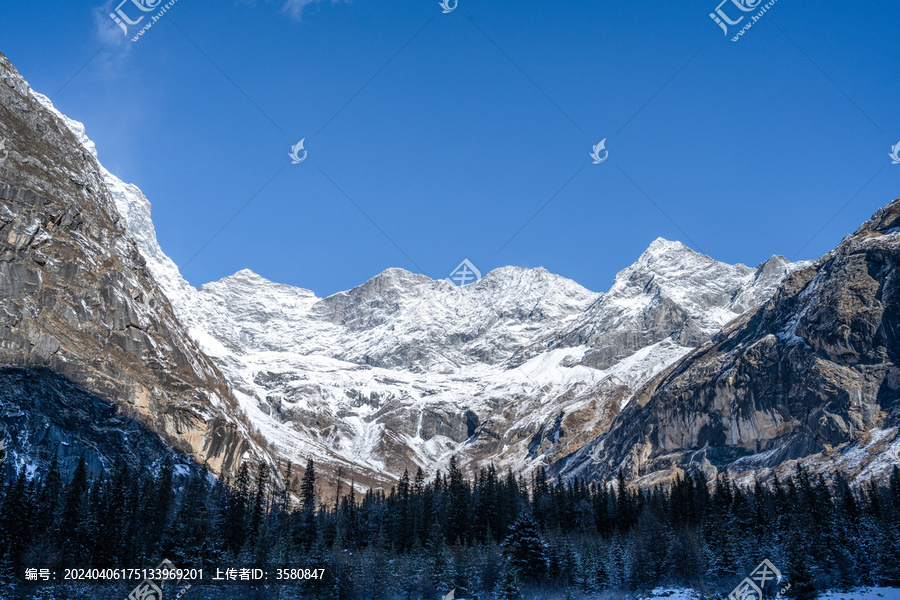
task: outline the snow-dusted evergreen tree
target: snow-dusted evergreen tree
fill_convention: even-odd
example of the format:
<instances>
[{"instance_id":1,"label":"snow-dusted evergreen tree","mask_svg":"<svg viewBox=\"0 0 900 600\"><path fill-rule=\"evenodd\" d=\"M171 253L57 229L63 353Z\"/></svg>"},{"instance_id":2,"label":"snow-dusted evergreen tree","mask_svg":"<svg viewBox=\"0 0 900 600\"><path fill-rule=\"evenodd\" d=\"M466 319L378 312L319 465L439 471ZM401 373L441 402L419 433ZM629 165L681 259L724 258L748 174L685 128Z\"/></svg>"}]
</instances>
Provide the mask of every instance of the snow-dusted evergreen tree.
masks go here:
<instances>
[{"instance_id":1,"label":"snow-dusted evergreen tree","mask_svg":"<svg viewBox=\"0 0 900 600\"><path fill-rule=\"evenodd\" d=\"M225 506L220 516L219 526L224 533L226 541L226 548L232 555L240 552L247 540L249 528L248 517L250 504L251 480L249 464L245 460L239 468L232 492L225 497Z\"/></svg>"},{"instance_id":2,"label":"snow-dusted evergreen tree","mask_svg":"<svg viewBox=\"0 0 900 600\"><path fill-rule=\"evenodd\" d=\"M523 512L511 527L509 533L503 543L504 553L508 561L527 582L539 582L546 576L548 569L548 547L539 530L537 524L530 514Z\"/></svg>"},{"instance_id":3,"label":"snow-dusted evergreen tree","mask_svg":"<svg viewBox=\"0 0 900 600\"><path fill-rule=\"evenodd\" d=\"M519 571L510 561L506 561L500 576L500 580L495 593L498 600L517 600L522 597L522 590L519 578Z\"/></svg>"},{"instance_id":4,"label":"snow-dusted evergreen tree","mask_svg":"<svg viewBox=\"0 0 900 600\"><path fill-rule=\"evenodd\" d=\"M670 564L667 560L671 549L671 536L652 510L644 510L638 519L631 547L631 552L634 562L640 567L630 572L630 587L637 589L644 589L655 585L668 577Z\"/></svg>"},{"instance_id":5,"label":"snow-dusted evergreen tree","mask_svg":"<svg viewBox=\"0 0 900 600\"><path fill-rule=\"evenodd\" d=\"M701 547L697 533L690 528L682 525L673 534L672 542L667 559L668 564L670 565L673 579L689 585L697 585L702 582L703 564L703 558L701 554Z\"/></svg>"},{"instance_id":6,"label":"snow-dusted evergreen tree","mask_svg":"<svg viewBox=\"0 0 900 600\"><path fill-rule=\"evenodd\" d=\"M16 579L16 575L25 567L24 560L27 549L31 540L29 520L32 514L32 500L31 489L24 468L7 488L0 511L0 521L3 525L0 535L0 548L3 548L4 560L0 567L4 570L7 583L12 579Z\"/></svg>"},{"instance_id":7,"label":"snow-dusted evergreen tree","mask_svg":"<svg viewBox=\"0 0 900 600\"><path fill-rule=\"evenodd\" d=\"M87 508L87 493L89 486L85 460L82 454L73 473L72 478L67 488L63 505L59 530L60 551L63 558L76 555L82 550L78 536L78 525L83 519L83 515Z\"/></svg>"},{"instance_id":8,"label":"snow-dusted evergreen tree","mask_svg":"<svg viewBox=\"0 0 900 600\"><path fill-rule=\"evenodd\" d=\"M895 585L900 557L900 509L896 500L900 476L894 473L891 481L853 489L839 476L832 486L799 470L796 477L742 489L722 476L710 495L702 478L679 478L669 487L640 492L624 486L542 482L545 530L530 517L531 499L522 481L509 474L501 478L486 468L471 482L460 481L458 475L407 478L390 494L370 489L360 498L353 484L335 499L306 512L315 533L297 540L302 504L285 515L283 495L271 493L265 468L242 466L233 485L208 479L182 463L175 479L171 464L152 476L119 465L91 479L82 460L71 477L31 478L24 472L0 483L0 576L20 577L22 565L48 559L53 567L153 566L164 556L181 566L228 567L273 563L318 566L326 570L326 578L280 588L281 598L312 597L351 600L375 597L439 598L456 587L458 595L558 596L565 590L590 594L669 584L701 584L726 593L766 556L789 578L794 596L810 598L822 589L854 585ZM448 536L453 510L469 514L469 531ZM591 507L590 526L571 526L581 500ZM307 489L315 490L315 465L307 469ZM736 575L728 576L727 566L747 562ZM701 575L708 569L721 575L719 581ZM50 490L57 490L58 501L54 509ZM449 491L456 484L456 500Z\"/></svg>"},{"instance_id":9,"label":"snow-dusted evergreen tree","mask_svg":"<svg viewBox=\"0 0 900 600\"><path fill-rule=\"evenodd\" d=\"M791 554L789 577L791 587L788 591L789 596L798 600L814 600L818 595L814 584L813 577L808 565L808 555L801 549L797 547Z\"/></svg>"},{"instance_id":10,"label":"snow-dusted evergreen tree","mask_svg":"<svg viewBox=\"0 0 900 600\"><path fill-rule=\"evenodd\" d=\"M476 564L478 571L479 589L489 593L496 589L502 568L503 562L503 557L499 546L493 539L478 547L478 553L479 559Z\"/></svg>"},{"instance_id":11,"label":"snow-dusted evergreen tree","mask_svg":"<svg viewBox=\"0 0 900 600\"><path fill-rule=\"evenodd\" d=\"M627 583L634 562L630 549L630 545L626 545L626 542L621 535L616 535L608 546L606 563L608 566L608 570L612 587L619 589L624 589Z\"/></svg>"},{"instance_id":12,"label":"snow-dusted evergreen tree","mask_svg":"<svg viewBox=\"0 0 900 600\"><path fill-rule=\"evenodd\" d=\"M433 594L441 592L446 593L453 589L454 571L452 560L452 555L445 542L443 533L439 523L435 521L432 526L427 547L428 572L430 587L427 591Z\"/></svg>"},{"instance_id":13,"label":"snow-dusted evergreen tree","mask_svg":"<svg viewBox=\"0 0 900 600\"><path fill-rule=\"evenodd\" d=\"M56 522L57 516L60 509L61 493L63 488L57 455L55 453L48 470L42 481L40 493L37 500L34 527L35 535L55 534L53 527Z\"/></svg>"},{"instance_id":14,"label":"snow-dusted evergreen tree","mask_svg":"<svg viewBox=\"0 0 900 600\"><path fill-rule=\"evenodd\" d=\"M410 552L399 560L398 579L399 583L398 586L402 593L402 597L406 600L410 600L422 593L427 583L427 572L426 561L424 551L418 541L410 550Z\"/></svg>"},{"instance_id":15,"label":"snow-dusted evergreen tree","mask_svg":"<svg viewBox=\"0 0 900 600\"><path fill-rule=\"evenodd\" d=\"M593 594L600 591L608 582L605 564L601 549L598 544L591 543L583 547L581 552L575 558L573 573L573 582L584 594Z\"/></svg>"}]
</instances>

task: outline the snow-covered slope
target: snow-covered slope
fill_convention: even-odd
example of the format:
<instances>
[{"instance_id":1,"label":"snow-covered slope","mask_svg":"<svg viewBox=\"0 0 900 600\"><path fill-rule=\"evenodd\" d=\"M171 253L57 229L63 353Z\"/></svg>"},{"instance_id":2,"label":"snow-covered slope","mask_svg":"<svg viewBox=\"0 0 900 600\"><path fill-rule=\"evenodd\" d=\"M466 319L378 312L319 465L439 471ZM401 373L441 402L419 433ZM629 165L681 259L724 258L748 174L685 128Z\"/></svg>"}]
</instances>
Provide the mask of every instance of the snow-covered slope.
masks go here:
<instances>
[{"instance_id":1,"label":"snow-covered slope","mask_svg":"<svg viewBox=\"0 0 900 600\"><path fill-rule=\"evenodd\" d=\"M8 146L0 171L0 330L0 365L51 370L56 379L15 375L5 387L11 398L51 379L43 391L47 401L57 398L65 380L114 403L117 411L224 476L237 469L246 450L260 457L248 442L252 427L233 409L238 405L222 374L194 341L154 276L148 272L142 250L137 247L133 234L125 229L120 211L106 182L111 178L97 161L96 154L81 125L58 114L45 97L35 93L4 55L0 54L0 136ZM26 420L0 433L18 461L30 461L29 466L51 460L40 440L61 440L29 431ZM89 438L67 432L68 439L81 441L56 457L61 461L76 461L84 454L98 468L116 444L94 453Z\"/></svg>"},{"instance_id":2,"label":"snow-covered slope","mask_svg":"<svg viewBox=\"0 0 900 600\"><path fill-rule=\"evenodd\" d=\"M227 375L246 412L278 454L296 462L310 455L373 480L417 466L439 469L454 452L473 463L497 462L501 467L528 468L573 451L604 430L629 399L632 391L740 314L750 298L767 297L791 266L777 257L757 269L721 264L675 243L658 240L634 264L619 275L609 294L597 294L542 269L503 268L462 289L399 269L390 269L356 288L321 300L307 290L271 282L247 270L194 290L187 285L155 243L150 220L133 204L146 205L134 188L123 188L130 196L128 213L144 217L135 236L146 248L147 259L203 349ZM616 351L600 364L594 358L610 346Z\"/></svg>"},{"instance_id":3,"label":"snow-covered slope","mask_svg":"<svg viewBox=\"0 0 900 600\"><path fill-rule=\"evenodd\" d=\"M900 600L900 588L884 587L862 587L843 591L839 590L828 590L818 595L817 600ZM654 589L648 593L642 593L637 596L637 600L698 600L707 596L703 592L689 588L667 588L662 587Z\"/></svg>"},{"instance_id":4,"label":"snow-covered slope","mask_svg":"<svg viewBox=\"0 0 900 600\"><path fill-rule=\"evenodd\" d=\"M780 256L773 257L755 269L740 265L729 265L697 253L680 243L657 238L634 264L619 273L609 293L581 317L580 322L563 339L564 343L589 345L591 349L584 363L603 368L612 365L635 351L675 334L673 340L685 347L694 347L708 339L730 321L769 298L787 273L801 265L790 263Z\"/></svg>"},{"instance_id":5,"label":"snow-covered slope","mask_svg":"<svg viewBox=\"0 0 900 600\"><path fill-rule=\"evenodd\" d=\"M817 600L900 600L900 588L884 587L864 587L860 588L855 588L847 591L833 590L829 590L819 596Z\"/></svg>"},{"instance_id":6,"label":"snow-covered slope","mask_svg":"<svg viewBox=\"0 0 900 600\"><path fill-rule=\"evenodd\" d=\"M389 269L354 289L319 299L311 291L275 283L246 270L195 290L158 246L148 202L139 189L104 171L106 183L149 269L196 342L226 376L247 416L275 455L298 463L311 455L331 469L341 466L369 484L387 483L408 468L439 469L453 453L472 465L492 462L521 471L575 451L606 429L638 387L706 340L732 319L767 300L787 273L798 267L777 256L756 268L721 263L677 243L659 239L617 277L609 293L596 293L543 269L502 268L463 288L399 269ZM65 121L89 152L95 152L80 123Z\"/></svg>"},{"instance_id":7,"label":"snow-covered slope","mask_svg":"<svg viewBox=\"0 0 900 600\"><path fill-rule=\"evenodd\" d=\"M850 480L882 479L897 462L900 417L900 340L898 322L900 311L900 198L882 208L824 257L789 275L769 302L727 325L710 341L642 388L609 430L554 467L551 472L566 477L578 476L603 481L619 474L651 484L700 470L709 478L722 469L742 473L744 481L792 470L798 460L814 473L841 471Z\"/></svg>"},{"instance_id":8,"label":"snow-covered slope","mask_svg":"<svg viewBox=\"0 0 900 600\"><path fill-rule=\"evenodd\" d=\"M398 269L389 269L359 287L321 300L309 291L271 282L247 270L201 288L194 297L192 334L228 375L251 417L286 456L298 458L310 453L344 459L352 466L395 475L410 467L438 468L455 452L474 463L497 462L501 467L528 468L574 450L604 429L629 399L632 391L717 331L756 298L767 297L792 265L777 257L757 269L723 264L691 251L680 243L658 240L630 267L620 274L608 295L595 293L543 269L502 268L463 288ZM593 358L611 344L615 349L601 365Z\"/></svg>"}]
</instances>

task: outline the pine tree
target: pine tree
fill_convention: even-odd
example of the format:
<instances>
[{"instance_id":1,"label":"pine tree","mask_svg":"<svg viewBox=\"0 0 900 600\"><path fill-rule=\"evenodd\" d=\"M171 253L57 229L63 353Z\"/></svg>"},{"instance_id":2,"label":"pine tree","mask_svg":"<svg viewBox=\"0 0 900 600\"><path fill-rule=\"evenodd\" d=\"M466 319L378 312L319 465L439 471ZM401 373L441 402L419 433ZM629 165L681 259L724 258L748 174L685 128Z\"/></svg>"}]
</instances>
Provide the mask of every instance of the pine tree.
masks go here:
<instances>
[{"instance_id":1,"label":"pine tree","mask_svg":"<svg viewBox=\"0 0 900 600\"><path fill-rule=\"evenodd\" d=\"M667 559L670 552L671 542L667 533L662 525L654 514L652 510L646 508L642 511L632 535L632 553L633 559L640 567L639 571L633 573L632 587L648 589L663 582L668 573L669 563Z\"/></svg>"},{"instance_id":2,"label":"pine tree","mask_svg":"<svg viewBox=\"0 0 900 600\"><path fill-rule=\"evenodd\" d=\"M456 456L450 458L447 482L446 518L445 525L445 537L449 543L465 543L469 540L470 524L469 512L470 500L470 491L461 471L458 467Z\"/></svg>"},{"instance_id":3,"label":"pine tree","mask_svg":"<svg viewBox=\"0 0 900 600\"><path fill-rule=\"evenodd\" d=\"M411 600L417 596L422 596L425 573L425 563L424 554L421 546L417 542L408 554L404 558L401 562L401 566L399 570L399 588L403 593L404 599Z\"/></svg>"},{"instance_id":4,"label":"pine tree","mask_svg":"<svg viewBox=\"0 0 900 600\"><path fill-rule=\"evenodd\" d=\"M172 534L163 553L180 567L203 567L208 559L216 557L212 544L217 538L214 533L210 507L216 497L215 492L210 490L201 475L190 476L181 502L170 530Z\"/></svg>"},{"instance_id":5,"label":"pine tree","mask_svg":"<svg viewBox=\"0 0 900 600\"><path fill-rule=\"evenodd\" d=\"M318 537L318 521L316 513L317 496L316 487L316 473L314 461L310 458L307 462L305 472L301 482L300 491L300 509L295 534L295 539L298 546L308 549L315 543Z\"/></svg>"},{"instance_id":6,"label":"pine tree","mask_svg":"<svg viewBox=\"0 0 900 600\"><path fill-rule=\"evenodd\" d=\"M0 530L4 534L0 542L5 549L11 567L14 572L22 566L25 552L30 542L30 526L31 506L30 487L24 469L18 473L13 485L7 489L0 515Z\"/></svg>"},{"instance_id":7,"label":"pine tree","mask_svg":"<svg viewBox=\"0 0 900 600\"><path fill-rule=\"evenodd\" d=\"M539 467L533 474L532 483L532 513L536 521L541 527L545 527L548 523L550 519L552 510L551 505L550 491L545 470L543 467Z\"/></svg>"},{"instance_id":8,"label":"pine tree","mask_svg":"<svg viewBox=\"0 0 900 600\"><path fill-rule=\"evenodd\" d=\"M701 576L705 569L703 564L701 547L695 530L681 523L679 528L675 533L669 553L668 562L672 567L672 572L676 581L691 585L702 583Z\"/></svg>"},{"instance_id":9,"label":"pine tree","mask_svg":"<svg viewBox=\"0 0 900 600\"><path fill-rule=\"evenodd\" d=\"M631 495L627 487L623 471L620 469L618 473L617 480L616 507L616 523L620 532L625 532L631 527L634 510Z\"/></svg>"},{"instance_id":10,"label":"pine tree","mask_svg":"<svg viewBox=\"0 0 900 600\"><path fill-rule=\"evenodd\" d=\"M413 543L413 531L412 490L408 470L405 469L398 483L396 494L393 501L394 507L392 511L393 517L393 526L394 532L393 541L399 549L407 549L411 547Z\"/></svg>"},{"instance_id":11,"label":"pine tree","mask_svg":"<svg viewBox=\"0 0 900 600\"><path fill-rule=\"evenodd\" d=\"M97 477L92 480L87 501L87 509L82 513L81 518L77 526L77 534L82 550L80 557L82 565L86 567L97 567L102 566L100 562L103 552L99 532L108 499L108 487L104 472L102 468Z\"/></svg>"},{"instance_id":12,"label":"pine tree","mask_svg":"<svg viewBox=\"0 0 900 600\"><path fill-rule=\"evenodd\" d=\"M130 476L128 467L121 463L116 465L111 479L106 484L101 494L100 504L95 508L97 521L96 544L97 549L95 557L97 565L106 567L119 566L124 552L125 542L122 532L127 529L126 518L127 508L124 503L127 499L126 493Z\"/></svg>"},{"instance_id":13,"label":"pine tree","mask_svg":"<svg viewBox=\"0 0 900 600\"><path fill-rule=\"evenodd\" d=\"M351 480L350 493L343 499L340 519L342 527L342 534L346 547L351 548L356 548L360 541L359 513L357 503L355 488L355 481Z\"/></svg>"},{"instance_id":14,"label":"pine tree","mask_svg":"<svg viewBox=\"0 0 900 600\"><path fill-rule=\"evenodd\" d=\"M432 525L432 530L429 536L429 541L427 547L427 558L430 575L430 581L432 588L445 594L452 588L453 582L453 578L450 554L447 549L444 535L439 523L436 520Z\"/></svg>"},{"instance_id":15,"label":"pine tree","mask_svg":"<svg viewBox=\"0 0 900 600\"><path fill-rule=\"evenodd\" d=\"M315 466L311 457L307 462L306 469L302 480L300 493L301 507L302 511L314 511L317 503L316 496L316 479Z\"/></svg>"},{"instance_id":16,"label":"pine tree","mask_svg":"<svg viewBox=\"0 0 900 600\"><path fill-rule=\"evenodd\" d=\"M788 593L793 598L797 600L814 600L818 595L807 563L808 559L802 550L793 552L793 557L791 565L790 576L791 587Z\"/></svg>"},{"instance_id":17,"label":"pine tree","mask_svg":"<svg viewBox=\"0 0 900 600\"><path fill-rule=\"evenodd\" d=\"M42 483L36 506L37 512L34 527L34 531L38 536L50 531L57 518L62 490L62 482L56 453L52 461Z\"/></svg>"},{"instance_id":18,"label":"pine tree","mask_svg":"<svg viewBox=\"0 0 900 600\"><path fill-rule=\"evenodd\" d=\"M896 518L900 517L900 467L894 464L890 478L890 497L894 512Z\"/></svg>"},{"instance_id":19,"label":"pine tree","mask_svg":"<svg viewBox=\"0 0 900 600\"><path fill-rule=\"evenodd\" d=\"M499 584L496 591L496 597L500 600L518 600L521 596L521 586L519 582L519 573L515 567L511 562L507 562L502 571Z\"/></svg>"},{"instance_id":20,"label":"pine tree","mask_svg":"<svg viewBox=\"0 0 900 600\"><path fill-rule=\"evenodd\" d=\"M249 467L248 462L243 462L239 468L234 487L226 496L224 509L220 515L219 528L225 532L225 540L227 549L233 554L237 554L244 545L249 529L249 523L248 514L250 502L250 489L251 485Z\"/></svg>"},{"instance_id":21,"label":"pine tree","mask_svg":"<svg viewBox=\"0 0 900 600\"><path fill-rule=\"evenodd\" d=\"M499 546L496 542L489 538L487 542L479 547L481 559L477 562L481 571L479 577L481 583L480 588L483 591L489 593L495 590L500 581L500 575L503 563L503 558Z\"/></svg>"},{"instance_id":22,"label":"pine tree","mask_svg":"<svg viewBox=\"0 0 900 600\"><path fill-rule=\"evenodd\" d=\"M523 512L513 525L503 544L504 552L509 562L527 581L536 583L546 575L548 568L547 544L542 537L535 521L529 514Z\"/></svg>"},{"instance_id":23,"label":"pine tree","mask_svg":"<svg viewBox=\"0 0 900 600\"><path fill-rule=\"evenodd\" d=\"M264 460L260 460L257 464L255 477L256 483L250 516L250 543L255 543L258 536L268 510L269 470L268 464Z\"/></svg>"},{"instance_id":24,"label":"pine tree","mask_svg":"<svg viewBox=\"0 0 900 600\"><path fill-rule=\"evenodd\" d=\"M68 484L62 511L59 533L60 558L62 562L59 566L60 570L63 565L73 565L73 557L83 556L83 548L79 548L79 541L78 537L79 525L83 518L83 514L87 509L87 493L89 485L85 460L82 454L73 473L72 479Z\"/></svg>"},{"instance_id":25,"label":"pine tree","mask_svg":"<svg viewBox=\"0 0 900 600\"><path fill-rule=\"evenodd\" d=\"M160 470L153 482L152 489L152 495L147 498L147 508L150 526L147 532L149 551L151 555L156 554L156 548L165 532L169 526L175 497L175 492L173 485L174 468L170 456L166 456L162 463Z\"/></svg>"},{"instance_id":26,"label":"pine tree","mask_svg":"<svg viewBox=\"0 0 900 600\"><path fill-rule=\"evenodd\" d=\"M291 500L290 495L295 487L295 483L293 471L293 465L291 461L288 461L284 477L285 484L279 496L278 505L278 511L285 512L289 511Z\"/></svg>"}]
</instances>

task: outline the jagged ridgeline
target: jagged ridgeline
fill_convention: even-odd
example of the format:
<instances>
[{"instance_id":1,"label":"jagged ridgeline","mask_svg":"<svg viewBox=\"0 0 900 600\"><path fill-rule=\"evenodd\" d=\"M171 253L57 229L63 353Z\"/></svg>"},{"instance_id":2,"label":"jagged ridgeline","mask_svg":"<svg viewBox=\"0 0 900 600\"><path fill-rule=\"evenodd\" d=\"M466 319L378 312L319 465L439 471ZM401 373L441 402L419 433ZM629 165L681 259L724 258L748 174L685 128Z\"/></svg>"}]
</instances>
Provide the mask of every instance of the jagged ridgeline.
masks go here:
<instances>
[{"instance_id":1,"label":"jagged ridgeline","mask_svg":"<svg viewBox=\"0 0 900 600\"><path fill-rule=\"evenodd\" d=\"M708 479L727 469L750 481L803 460L816 472L844 471L851 480L885 479L898 456L897 269L899 202L892 203L822 260L793 263L777 255L755 267L722 263L675 242L657 239L600 294L543 269L501 268L464 287L393 268L350 290L319 299L312 291L271 282L247 270L195 289L158 245L146 197L104 169L82 125L62 115L0 55L0 133L7 153L0 167L0 364L26 368L43 367L116 406L116 410L218 474L234 477L243 461L266 461L276 484L284 484L285 464L315 456L324 485L337 486L339 471L354 478L361 489L391 489L405 472L446 470L451 456L469 473L491 464L528 476L541 466L565 480L577 475L599 483L623 473L644 486L701 470ZM12 424L4 434L6 447L20 461L39 459L35 438ZM88 447L71 448L70 458Z\"/></svg>"},{"instance_id":2,"label":"jagged ridgeline","mask_svg":"<svg viewBox=\"0 0 900 600\"><path fill-rule=\"evenodd\" d=\"M5 138L8 154L0 169L0 364L47 367L101 397L116 403L121 411L163 436L170 445L184 450L222 474L234 470L248 446L234 407L236 403L220 372L197 347L172 311L171 305L147 269L146 262L126 230L100 166L90 148L82 145L59 115L48 109L46 99L34 94L4 56L0 55L0 137ZM12 431L6 444L32 444L33 439ZM16 451L23 456L29 449L20 446Z\"/></svg>"},{"instance_id":3,"label":"jagged ridgeline","mask_svg":"<svg viewBox=\"0 0 900 600\"><path fill-rule=\"evenodd\" d=\"M811 470L831 476L838 471L858 480L885 477L900 460L897 432L900 421L900 199L883 208L826 256L791 274L767 303L735 320L718 335L642 387L608 432L556 466L555 473L609 479L623 468L630 479L641 477L651 481L680 472L699 469L712 476L723 469L760 475L791 466L788 461L802 459Z\"/></svg>"}]
</instances>

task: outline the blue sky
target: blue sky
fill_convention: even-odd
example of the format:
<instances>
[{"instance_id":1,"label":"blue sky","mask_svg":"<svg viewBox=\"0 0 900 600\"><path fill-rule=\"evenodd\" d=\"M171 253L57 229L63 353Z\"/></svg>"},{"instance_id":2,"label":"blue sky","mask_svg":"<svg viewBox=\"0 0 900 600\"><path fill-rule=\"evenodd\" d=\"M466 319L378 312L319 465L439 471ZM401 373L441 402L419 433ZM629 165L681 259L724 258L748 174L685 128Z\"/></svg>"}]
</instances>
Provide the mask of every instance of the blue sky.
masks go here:
<instances>
[{"instance_id":1,"label":"blue sky","mask_svg":"<svg viewBox=\"0 0 900 600\"><path fill-rule=\"evenodd\" d=\"M85 124L104 165L124 180L138 185L151 201L159 242L194 286L246 269L326 295L358 285L388 267L401 267L441 279L466 257L483 272L505 265L543 266L599 292L656 237L675 238L720 260L755 265L776 253L800 260L824 254L882 205L900 195L900 169L887 155L900 139L900 55L896 45L900 6L894 1L804 3L780 0L735 43L709 18L719 0L683 2L557 2L460 0L456 10L444 15L437 0L321 2L179 0L135 44L106 15L117 5L66 1L49 4L19 1L4 4L2 50L36 90L50 96L61 111ZM303 137L308 157L294 166L287 153ZM607 161L592 165L591 147L606 137ZM730 0L721 9L733 19L750 20ZM134 19L139 13L129 1L122 9Z\"/></svg>"}]
</instances>

